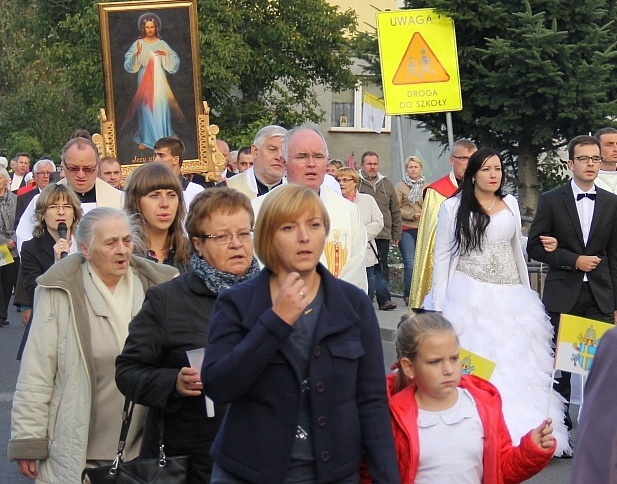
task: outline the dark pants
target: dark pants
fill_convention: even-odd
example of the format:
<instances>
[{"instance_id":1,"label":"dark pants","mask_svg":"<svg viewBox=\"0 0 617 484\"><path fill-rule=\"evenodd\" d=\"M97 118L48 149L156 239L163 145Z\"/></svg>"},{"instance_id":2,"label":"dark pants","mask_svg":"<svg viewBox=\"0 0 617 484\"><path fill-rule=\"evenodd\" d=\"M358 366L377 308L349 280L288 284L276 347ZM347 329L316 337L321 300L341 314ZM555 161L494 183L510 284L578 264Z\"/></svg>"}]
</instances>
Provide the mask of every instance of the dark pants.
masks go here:
<instances>
[{"instance_id":1,"label":"dark pants","mask_svg":"<svg viewBox=\"0 0 617 484\"><path fill-rule=\"evenodd\" d=\"M379 258L378 264L374 266L375 280L375 292L378 305L380 306L391 300L391 296L389 290L389 278L388 255L390 244L390 240L386 239L375 239Z\"/></svg>"},{"instance_id":2,"label":"dark pants","mask_svg":"<svg viewBox=\"0 0 617 484\"><path fill-rule=\"evenodd\" d=\"M610 323L614 323L613 313L604 313L599 307L592 292L588 282L584 282L574 307L567 314ZM569 404L571 396L571 372L561 371L561 377L557 377L555 382L553 388L566 399L566 424L570 430L572 427L572 422L569 413ZM553 341L556 348L561 313L549 311L548 312L554 331Z\"/></svg>"},{"instance_id":3,"label":"dark pants","mask_svg":"<svg viewBox=\"0 0 617 484\"><path fill-rule=\"evenodd\" d=\"M2 299L0 302L0 320L6 320L8 307L17 279L19 271L20 261L19 257L14 257L14 262L10 264L0 267L0 283L2 295Z\"/></svg>"}]
</instances>

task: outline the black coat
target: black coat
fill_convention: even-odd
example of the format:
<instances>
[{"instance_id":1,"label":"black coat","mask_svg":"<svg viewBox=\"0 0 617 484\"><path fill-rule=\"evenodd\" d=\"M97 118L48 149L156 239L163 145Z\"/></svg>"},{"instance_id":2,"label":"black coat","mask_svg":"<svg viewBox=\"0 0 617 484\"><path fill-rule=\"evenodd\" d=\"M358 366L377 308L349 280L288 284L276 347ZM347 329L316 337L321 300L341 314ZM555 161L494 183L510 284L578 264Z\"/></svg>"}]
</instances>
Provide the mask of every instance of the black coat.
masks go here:
<instances>
[{"instance_id":1,"label":"black coat","mask_svg":"<svg viewBox=\"0 0 617 484\"><path fill-rule=\"evenodd\" d=\"M205 347L210 324L210 317L217 297L196 274L190 272L148 290L142 309L129 324L129 334L122 353L116 359L116 382L121 392L126 395L131 393L135 381L144 369L149 369L148 376L138 403L151 407L148 415L142 455L158 456L158 425L159 411L163 412L165 427L165 448L168 455L191 455L188 483L209 483L212 463L209 452L225 412L225 405L215 405L215 416L211 418L206 417L204 397L183 397L176 391L176 379L181 368L190 366L186 351Z\"/></svg>"},{"instance_id":2,"label":"black coat","mask_svg":"<svg viewBox=\"0 0 617 484\"><path fill-rule=\"evenodd\" d=\"M56 242L46 229L41 237L35 237L23 243L21 250L21 262L15 289L14 304L16 305L33 306L34 294L37 285L36 280L39 276L46 272L54 263L54 254L53 247ZM20 361L27 341L30 329L30 324L28 324L25 329L16 358Z\"/></svg>"},{"instance_id":3,"label":"black coat","mask_svg":"<svg viewBox=\"0 0 617 484\"><path fill-rule=\"evenodd\" d=\"M596 187L597 194L587 245L584 244L582 232L571 184L570 181L561 187L541 195L538 203L537 212L530 228L527 249L529 257L549 265L543 293L543 302L547 310L558 313L568 313L574 306L581 290L585 273L576 269L576 260L579 255L594 255L602 259L596 269L587 273L590 288L599 307L604 313L611 314L617 307L617 196L605 190ZM545 251L540 240L540 235L549 235L555 237L559 243L557 249L549 254Z\"/></svg>"}]
</instances>

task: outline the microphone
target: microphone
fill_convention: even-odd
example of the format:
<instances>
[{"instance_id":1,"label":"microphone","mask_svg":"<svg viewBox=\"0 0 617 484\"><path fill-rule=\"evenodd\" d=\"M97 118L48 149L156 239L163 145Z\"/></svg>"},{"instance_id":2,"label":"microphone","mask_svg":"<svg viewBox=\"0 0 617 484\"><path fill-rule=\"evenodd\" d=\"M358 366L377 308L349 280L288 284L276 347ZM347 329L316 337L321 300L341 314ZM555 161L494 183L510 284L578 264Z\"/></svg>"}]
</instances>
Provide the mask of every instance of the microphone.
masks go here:
<instances>
[{"instance_id":1,"label":"microphone","mask_svg":"<svg viewBox=\"0 0 617 484\"><path fill-rule=\"evenodd\" d=\"M58 224L57 231L60 238L66 239L67 237L68 228L66 223L65 222L61 222ZM68 254L67 252L61 252L60 258L62 259L66 257Z\"/></svg>"}]
</instances>

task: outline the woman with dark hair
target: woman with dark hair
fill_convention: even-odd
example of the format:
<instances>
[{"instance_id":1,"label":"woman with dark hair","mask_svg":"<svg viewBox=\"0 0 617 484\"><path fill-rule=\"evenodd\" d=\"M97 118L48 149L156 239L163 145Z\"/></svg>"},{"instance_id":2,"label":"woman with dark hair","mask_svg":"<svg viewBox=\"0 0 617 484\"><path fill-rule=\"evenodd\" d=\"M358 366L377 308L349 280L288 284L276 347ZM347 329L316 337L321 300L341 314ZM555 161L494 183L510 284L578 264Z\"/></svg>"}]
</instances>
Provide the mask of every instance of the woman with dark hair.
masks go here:
<instances>
[{"instance_id":1,"label":"woman with dark hair","mask_svg":"<svg viewBox=\"0 0 617 484\"><path fill-rule=\"evenodd\" d=\"M461 347L497 363L490 380L502 394L505 419L515 444L532 428L545 418L549 397L549 391L553 392L549 414L554 423L557 448L555 456L569 451L567 431L564 422L563 399L550 388L553 353L551 348L552 328L537 293L530 288L523 248L526 244L521 232L521 218L517 200L503 191L503 163L497 151L485 147L471 156L461 186L453 196L442 204L438 217L433 273L433 287L425 302L425 308L440 311L453 323L460 340ZM546 241L547 249L555 249L553 239Z\"/></svg>"},{"instance_id":2,"label":"woman with dark hair","mask_svg":"<svg viewBox=\"0 0 617 484\"><path fill-rule=\"evenodd\" d=\"M181 274L187 272L189 264L189 244L182 226L185 216L185 207L181 183L169 168L161 163L145 163L128 176L125 186L124 210L132 215L136 214L143 233L141 234L145 247L136 247L135 251L136 255L141 255L151 260L176 267Z\"/></svg>"},{"instance_id":3,"label":"woman with dark hair","mask_svg":"<svg viewBox=\"0 0 617 484\"><path fill-rule=\"evenodd\" d=\"M139 17L138 26L140 36L131 46L125 55L124 69L131 74L138 73L137 90L128 111L122 127L129 123L136 111L138 115L138 129L133 138L140 149L153 148L158 139L175 134L172 128L170 106L182 117L182 113L167 81L167 73L174 74L178 71L180 63L179 55L161 38L161 21L157 14L151 13L145 13Z\"/></svg>"}]
</instances>

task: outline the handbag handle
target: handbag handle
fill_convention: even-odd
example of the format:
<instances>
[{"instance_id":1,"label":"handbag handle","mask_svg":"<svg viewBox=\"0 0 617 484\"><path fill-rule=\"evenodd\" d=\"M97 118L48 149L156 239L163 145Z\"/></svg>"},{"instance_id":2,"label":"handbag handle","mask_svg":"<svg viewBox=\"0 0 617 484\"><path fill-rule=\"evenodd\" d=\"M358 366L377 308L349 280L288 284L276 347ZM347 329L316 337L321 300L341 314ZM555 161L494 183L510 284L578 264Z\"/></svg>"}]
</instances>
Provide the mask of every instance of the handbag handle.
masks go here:
<instances>
[{"instance_id":1,"label":"handbag handle","mask_svg":"<svg viewBox=\"0 0 617 484\"><path fill-rule=\"evenodd\" d=\"M110 474L115 475L119 466L122 461L122 456L126 446L126 442L128 435L136 402L146 381L148 368L139 373L133 385L133 388L131 394L126 396L122 415L123 419L116 456L113 462ZM165 458L164 453L161 448L162 455L161 460Z\"/></svg>"}]
</instances>

